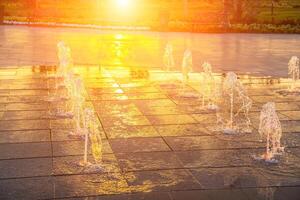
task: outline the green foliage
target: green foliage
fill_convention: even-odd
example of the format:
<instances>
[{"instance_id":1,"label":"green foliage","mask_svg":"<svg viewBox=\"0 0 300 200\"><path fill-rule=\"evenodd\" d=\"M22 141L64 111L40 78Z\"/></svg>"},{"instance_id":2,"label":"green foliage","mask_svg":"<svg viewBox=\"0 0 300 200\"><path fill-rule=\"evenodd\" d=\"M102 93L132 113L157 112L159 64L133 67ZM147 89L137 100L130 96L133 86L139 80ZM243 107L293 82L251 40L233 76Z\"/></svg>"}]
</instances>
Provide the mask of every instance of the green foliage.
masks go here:
<instances>
[{"instance_id":1,"label":"green foliage","mask_svg":"<svg viewBox=\"0 0 300 200\"><path fill-rule=\"evenodd\" d=\"M284 25L265 24L236 24L231 26L231 32L235 32L260 33L300 33L300 25L292 25L288 24Z\"/></svg>"},{"instance_id":2,"label":"green foliage","mask_svg":"<svg viewBox=\"0 0 300 200\"><path fill-rule=\"evenodd\" d=\"M195 24L186 22L178 21L173 21L169 23L169 30L172 31L180 31L185 32L183 31L198 32L234 32L255 33L300 33L300 25L293 25L287 24L283 25L265 24L255 24L257 23L249 24L235 24L231 25L228 29L224 29L222 26L218 25L211 25Z\"/></svg>"}]
</instances>

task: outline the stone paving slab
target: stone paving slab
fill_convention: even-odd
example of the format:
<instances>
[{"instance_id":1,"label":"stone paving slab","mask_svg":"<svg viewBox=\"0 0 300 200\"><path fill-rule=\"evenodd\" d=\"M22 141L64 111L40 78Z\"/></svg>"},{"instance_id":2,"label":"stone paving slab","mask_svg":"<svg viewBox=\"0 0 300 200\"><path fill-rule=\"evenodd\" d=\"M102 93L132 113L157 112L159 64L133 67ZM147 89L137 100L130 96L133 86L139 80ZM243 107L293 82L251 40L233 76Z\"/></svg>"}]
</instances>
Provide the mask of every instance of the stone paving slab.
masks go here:
<instances>
[{"instance_id":1,"label":"stone paving slab","mask_svg":"<svg viewBox=\"0 0 300 200\"><path fill-rule=\"evenodd\" d=\"M162 138L127 138L125 139L109 139L109 142L111 146L113 152L115 153L142 152L147 152L164 151L168 151L172 150L169 147Z\"/></svg>"},{"instance_id":2,"label":"stone paving slab","mask_svg":"<svg viewBox=\"0 0 300 200\"><path fill-rule=\"evenodd\" d=\"M0 180L1 189L0 190L0 199L49 199L53 198L54 191L53 184L53 177L49 177L45 176L47 177L36 177L30 178L14 179L10 179Z\"/></svg>"},{"instance_id":3,"label":"stone paving slab","mask_svg":"<svg viewBox=\"0 0 300 200\"><path fill-rule=\"evenodd\" d=\"M14 131L31 130L38 130L49 129L50 127L49 121L47 120L4 120L0 121L0 131Z\"/></svg>"},{"instance_id":4,"label":"stone paving slab","mask_svg":"<svg viewBox=\"0 0 300 200\"><path fill-rule=\"evenodd\" d=\"M131 116L138 115L142 115L141 111L139 110L135 104L131 101L93 101L93 104L95 109L98 114L104 117L105 116L109 117L110 116L119 116L121 115L126 116L130 115Z\"/></svg>"},{"instance_id":5,"label":"stone paving slab","mask_svg":"<svg viewBox=\"0 0 300 200\"><path fill-rule=\"evenodd\" d=\"M49 156L49 158L39 158L21 159L1 160L0 161L0 179L11 178L33 177L38 176L48 176L52 175L52 160Z\"/></svg>"},{"instance_id":6,"label":"stone paving slab","mask_svg":"<svg viewBox=\"0 0 300 200\"><path fill-rule=\"evenodd\" d=\"M69 134L74 130L72 129L51 129L51 138L52 142L57 142L78 141L82 140L81 138L77 137L73 137ZM107 139L104 131L103 130L99 130L100 136L101 134L102 139Z\"/></svg>"},{"instance_id":7,"label":"stone paving slab","mask_svg":"<svg viewBox=\"0 0 300 200\"><path fill-rule=\"evenodd\" d=\"M196 123L196 121L192 116L179 114L177 115L151 115L147 116L152 125L163 125L180 124L189 124Z\"/></svg>"},{"instance_id":8,"label":"stone paving slab","mask_svg":"<svg viewBox=\"0 0 300 200\"><path fill-rule=\"evenodd\" d=\"M188 168L211 167L225 167L246 166L250 166L253 161L250 156L249 152L244 150L226 150L222 149L224 150L213 150L191 151L186 151L176 152L176 155L180 160L183 166L183 167Z\"/></svg>"},{"instance_id":9,"label":"stone paving slab","mask_svg":"<svg viewBox=\"0 0 300 200\"><path fill-rule=\"evenodd\" d=\"M27 111L39 110L44 111L42 110L47 110L48 106L46 103L10 103L5 105L5 109L9 111L19 111L26 110L24 111L28 110Z\"/></svg>"},{"instance_id":10,"label":"stone paving slab","mask_svg":"<svg viewBox=\"0 0 300 200\"><path fill-rule=\"evenodd\" d=\"M167 192L149 192L147 193L135 193L131 194L113 195L105 195L94 197L88 197L89 200L154 200L152 199L159 200L172 200L171 197L171 195ZM85 197L83 198L69 198L67 199L78 200L86 200L87 198Z\"/></svg>"},{"instance_id":11,"label":"stone paving slab","mask_svg":"<svg viewBox=\"0 0 300 200\"><path fill-rule=\"evenodd\" d=\"M176 106L172 107L173 106L164 107L158 106L156 107L139 107L139 108L143 113L145 115L176 115L185 114L185 112L181 110Z\"/></svg>"},{"instance_id":12,"label":"stone paving slab","mask_svg":"<svg viewBox=\"0 0 300 200\"><path fill-rule=\"evenodd\" d=\"M43 119L47 119L49 118L48 113L47 111L8 111L4 113L2 117L2 120L34 120Z\"/></svg>"},{"instance_id":13,"label":"stone paving slab","mask_svg":"<svg viewBox=\"0 0 300 200\"><path fill-rule=\"evenodd\" d=\"M176 125L161 125L155 126L156 129L158 133L162 136L197 136L210 135L210 133L203 125L199 124L178 124Z\"/></svg>"},{"instance_id":14,"label":"stone paving slab","mask_svg":"<svg viewBox=\"0 0 300 200\"><path fill-rule=\"evenodd\" d=\"M100 120L104 128L105 127L117 126L120 127L129 126L133 126L137 125L138 126L142 126L151 125L151 124L147 118L146 116L140 115L133 115L135 116L127 115L125 116L123 115L119 116L115 116L103 117L100 116Z\"/></svg>"},{"instance_id":15,"label":"stone paving slab","mask_svg":"<svg viewBox=\"0 0 300 200\"><path fill-rule=\"evenodd\" d=\"M50 130L31 130L29 131L1 131L0 134L0 144L17 143L37 142L43 142L50 141Z\"/></svg>"},{"instance_id":16,"label":"stone paving slab","mask_svg":"<svg viewBox=\"0 0 300 200\"><path fill-rule=\"evenodd\" d=\"M181 151L202 150L214 150L219 149L217 150L234 149L256 148L262 147L263 149L264 145L262 143L246 142L241 141L237 142L238 141L224 140L220 140L220 139L213 136L187 136L185 137L164 137L165 140L168 145L175 151Z\"/></svg>"},{"instance_id":17,"label":"stone paving slab","mask_svg":"<svg viewBox=\"0 0 300 200\"><path fill-rule=\"evenodd\" d=\"M250 114L253 129L252 133L235 135L225 135L217 131L212 131L216 126L216 112L203 110L201 98L185 98L180 95L185 92L200 95L201 89L196 73L184 88L179 78L181 74L170 72L166 73L161 71L151 72L149 79L136 79L129 77L128 68L124 67L116 68L103 67L101 72L98 67L89 66L89 72L86 67L77 67L73 69L84 79L86 100L84 106L96 111L102 142L102 153L101 171L96 168L86 169L79 165L83 158L84 142L80 137L72 137L68 134L74 129L75 124L73 119L55 119L47 113L56 108L64 108L64 104L54 104L43 102L43 98L55 92L53 88L53 78L47 78L47 68L41 71L26 67L0 69L0 199L97 199L112 200L117 199L154 200L219 200L223 199L238 200L281 200L285 197L289 200L298 200L300 188L300 102L300 97L282 96L275 91L288 87L285 79L280 83L271 77L265 78L240 76L240 80L245 83L251 98L254 102ZM253 156L261 155L265 150L265 143L261 141L258 131L260 108L268 100L274 100L283 130L282 143L285 147L285 152L280 158L278 164L272 165L254 161ZM91 149L87 158L94 163ZM221 75L216 75L219 84ZM174 82L165 82L169 79Z\"/></svg>"},{"instance_id":18,"label":"stone paving slab","mask_svg":"<svg viewBox=\"0 0 300 200\"><path fill-rule=\"evenodd\" d=\"M271 198L275 200L288 199L297 199L299 195L299 187L276 187L274 188L258 188L252 189L254 188L248 189L243 189L243 193L245 193L246 194L248 199L251 200L262 200L269 199Z\"/></svg>"},{"instance_id":19,"label":"stone paving slab","mask_svg":"<svg viewBox=\"0 0 300 200\"><path fill-rule=\"evenodd\" d=\"M85 168L79 165L79 164L82 159L82 158L81 154L80 156L74 156L54 157L53 160L53 169L52 174L57 175L71 175L90 174L97 173L96 169L95 171L91 170L90 171L83 169ZM102 161L101 166L105 169L101 172L112 173L114 173L122 171L119 167L116 157L112 154L104 154L102 158ZM93 160L93 159L91 155L89 155L89 159Z\"/></svg>"},{"instance_id":20,"label":"stone paving slab","mask_svg":"<svg viewBox=\"0 0 300 200\"><path fill-rule=\"evenodd\" d=\"M55 188L56 188L55 194L55 198L60 198L78 196L91 196L113 194L126 193L130 193L130 189L128 185L123 176L119 173L115 173L111 174L100 174L82 175L60 176L56 176L54 179Z\"/></svg>"},{"instance_id":21,"label":"stone paving slab","mask_svg":"<svg viewBox=\"0 0 300 200\"><path fill-rule=\"evenodd\" d=\"M211 168L191 169L190 171L198 181L203 189L209 189L240 188L263 187L269 186L262 183L267 182L265 177L255 171L255 168L243 167L234 167L228 168Z\"/></svg>"},{"instance_id":22,"label":"stone paving slab","mask_svg":"<svg viewBox=\"0 0 300 200\"><path fill-rule=\"evenodd\" d=\"M282 126L283 132L289 133L293 132L298 133L300 132L300 121L297 121L292 120L288 121L282 121Z\"/></svg>"},{"instance_id":23,"label":"stone paving slab","mask_svg":"<svg viewBox=\"0 0 300 200\"><path fill-rule=\"evenodd\" d=\"M63 129L64 130L71 130L74 126L74 121L70 119L50 119L49 121L48 119L50 126L51 130Z\"/></svg>"},{"instance_id":24,"label":"stone paving slab","mask_svg":"<svg viewBox=\"0 0 300 200\"><path fill-rule=\"evenodd\" d=\"M119 162L119 165L123 171L136 171L149 170L168 169L181 168L183 167L181 162L174 152L148 152L146 153L128 153L116 154L116 156Z\"/></svg>"},{"instance_id":25,"label":"stone paving slab","mask_svg":"<svg viewBox=\"0 0 300 200\"><path fill-rule=\"evenodd\" d=\"M160 136L158 132L155 127L150 125L151 126L120 126L104 127L105 133L106 133L108 138L129 138L152 137L158 137Z\"/></svg>"},{"instance_id":26,"label":"stone paving slab","mask_svg":"<svg viewBox=\"0 0 300 200\"><path fill-rule=\"evenodd\" d=\"M84 141L80 140L81 141L68 141L52 142L52 147L53 155L56 156L61 156L78 155L83 155L84 149L82 148L84 145ZM107 140L104 140L102 141L103 145L102 149L103 153L112 153L111 147L110 146Z\"/></svg>"},{"instance_id":27,"label":"stone paving slab","mask_svg":"<svg viewBox=\"0 0 300 200\"><path fill-rule=\"evenodd\" d=\"M146 171L142 171L126 173L125 177L129 185L129 186L133 186L131 190L144 191L170 191L177 190L196 189L200 189L201 187L195 178L186 170L180 169L176 170L168 170Z\"/></svg>"},{"instance_id":28,"label":"stone paving slab","mask_svg":"<svg viewBox=\"0 0 300 200\"><path fill-rule=\"evenodd\" d=\"M1 154L0 156L0 160L3 159L10 159L25 158L44 157L50 157L52 156L51 143L49 142L40 142L36 143L26 143L6 144L1 144L0 147Z\"/></svg>"}]
</instances>

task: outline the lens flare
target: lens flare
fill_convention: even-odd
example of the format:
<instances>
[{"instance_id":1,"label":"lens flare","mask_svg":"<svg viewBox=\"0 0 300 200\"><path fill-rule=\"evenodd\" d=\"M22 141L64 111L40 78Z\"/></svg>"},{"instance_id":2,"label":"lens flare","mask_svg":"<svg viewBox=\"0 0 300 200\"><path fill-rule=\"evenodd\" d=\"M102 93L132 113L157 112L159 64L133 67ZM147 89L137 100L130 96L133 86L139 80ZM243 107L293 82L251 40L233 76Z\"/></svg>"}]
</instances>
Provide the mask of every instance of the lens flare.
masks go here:
<instances>
[{"instance_id":1,"label":"lens flare","mask_svg":"<svg viewBox=\"0 0 300 200\"><path fill-rule=\"evenodd\" d=\"M117 0L117 5L120 7L127 7L129 4L129 0Z\"/></svg>"}]
</instances>

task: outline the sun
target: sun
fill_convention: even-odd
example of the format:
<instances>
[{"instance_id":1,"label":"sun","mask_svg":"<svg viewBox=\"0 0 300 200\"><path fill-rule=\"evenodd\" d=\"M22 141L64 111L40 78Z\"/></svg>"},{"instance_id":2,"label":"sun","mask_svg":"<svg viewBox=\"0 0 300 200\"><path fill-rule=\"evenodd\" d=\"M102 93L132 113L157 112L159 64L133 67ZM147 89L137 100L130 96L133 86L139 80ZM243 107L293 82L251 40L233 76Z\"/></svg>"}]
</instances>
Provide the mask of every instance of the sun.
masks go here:
<instances>
[{"instance_id":1,"label":"sun","mask_svg":"<svg viewBox=\"0 0 300 200\"><path fill-rule=\"evenodd\" d=\"M117 3L119 7L127 7L129 4L130 3L129 0L117 0Z\"/></svg>"}]
</instances>

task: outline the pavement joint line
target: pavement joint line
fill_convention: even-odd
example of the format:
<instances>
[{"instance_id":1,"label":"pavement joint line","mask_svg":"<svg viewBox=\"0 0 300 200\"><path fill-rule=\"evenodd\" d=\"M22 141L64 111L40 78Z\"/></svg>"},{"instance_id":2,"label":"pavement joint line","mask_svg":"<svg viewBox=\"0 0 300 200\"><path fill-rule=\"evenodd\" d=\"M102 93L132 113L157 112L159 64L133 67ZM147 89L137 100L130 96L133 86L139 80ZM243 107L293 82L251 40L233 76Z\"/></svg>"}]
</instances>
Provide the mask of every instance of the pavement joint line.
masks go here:
<instances>
[{"instance_id":1,"label":"pavement joint line","mask_svg":"<svg viewBox=\"0 0 300 200\"><path fill-rule=\"evenodd\" d=\"M131 173L135 173L154 172L173 171L177 172L175 171L183 170L186 172L190 172L190 170L195 170L200 169L198 170L204 169L208 170L217 169L225 169L250 168L254 166L255 165L246 165L242 166L230 166L214 167L208 166L202 167L196 166L198 167L192 167L186 168L188 167L176 168L162 168L158 169L154 168L150 169L145 169L127 170L123 170L123 169L119 167L120 171L106 172L102 174L96 173L98 172L83 173L81 172L69 174L53 174L53 171L52 173L48 175L26 176L2 178L0 178L0 181L6 180L17 179L25 179L34 178L59 177L63 177L70 176L68 177L82 175L82 176L97 175L119 174L124 175ZM260 173L260 175L263 175L266 179L267 177L266 176ZM295 186L299 186L297 185L291 185L291 187ZM194 177L193 173L190 175ZM283 186L279 186L277 187L281 187Z\"/></svg>"},{"instance_id":2,"label":"pavement joint line","mask_svg":"<svg viewBox=\"0 0 300 200\"><path fill-rule=\"evenodd\" d=\"M230 191L235 190L239 191L247 189L253 189L255 188L260 189L279 188L291 188L300 187L297 185L295 186L269 186L261 187L263 186L253 187L236 187L218 188L206 188L188 189L174 189L159 191L153 191L150 193L166 193L168 194L176 192L180 192L199 191ZM96 195L79 196L75 196L60 198L56 198L59 199L67 199L77 197L75 198L88 197L97 197L114 196L123 195L140 194L144 194L146 193L138 192L126 192L124 193L119 193L107 195L108 194ZM55 197L54 199L56 199Z\"/></svg>"},{"instance_id":3,"label":"pavement joint line","mask_svg":"<svg viewBox=\"0 0 300 200\"><path fill-rule=\"evenodd\" d=\"M24 160L39 159L44 159L49 158L49 159L53 157L49 156L40 156L38 157L26 157L12 158L0 159L0 163L1 161L5 161L20 160Z\"/></svg>"},{"instance_id":4,"label":"pavement joint line","mask_svg":"<svg viewBox=\"0 0 300 200\"><path fill-rule=\"evenodd\" d=\"M21 111L48 111L45 109L40 109L32 110L28 110L24 109L26 110L0 110L0 112L9 112L10 111L14 112ZM1 121L1 120L0 119L0 121ZM12 121L13 121L13 120L12 119Z\"/></svg>"},{"instance_id":5,"label":"pavement joint line","mask_svg":"<svg viewBox=\"0 0 300 200\"><path fill-rule=\"evenodd\" d=\"M235 148L195 148L189 149L173 150L171 149L167 151L146 151L128 152L123 152L105 153L106 154L117 154L140 153L147 153L156 152L154 153L163 152L175 152L173 153L180 152L189 152L194 151L192 152L203 151L218 151L227 150L231 151L236 150L252 150L265 149L265 147L237 147ZM8 143L0 143L0 146L3 145L30 144L34 144L51 143L51 139L46 141L42 141L26 142ZM56 144L57 143L76 142L85 142L82 140L65 140L61 141L52 141L52 143ZM300 146L296 145L294 146L286 146L286 148L291 149L295 149L299 147ZM129 139L127 138L120 138L123 139ZM82 155L80 154L73 154L76 155ZM187 136L190 137L194 137L192 136ZM159 138L161 137L157 137L155 138ZM105 140L109 140L111 139L107 139Z\"/></svg>"},{"instance_id":6,"label":"pavement joint line","mask_svg":"<svg viewBox=\"0 0 300 200\"><path fill-rule=\"evenodd\" d=\"M3 130L5 131L1 130L0 131L0 135L2 131L3 132L25 132L23 130L13 131L9 131ZM44 131L42 130L46 131L50 131L52 129L39 129L36 131ZM34 129L33 131L35 131ZM1 120L0 119L0 121L1 121Z\"/></svg>"},{"instance_id":7,"label":"pavement joint line","mask_svg":"<svg viewBox=\"0 0 300 200\"><path fill-rule=\"evenodd\" d=\"M54 161L53 157L54 153L52 152L54 152L53 147L52 135L52 131L50 128L49 135L49 136L51 144L51 157L52 171L54 170Z\"/></svg>"},{"instance_id":8,"label":"pavement joint line","mask_svg":"<svg viewBox=\"0 0 300 200\"><path fill-rule=\"evenodd\" d=\"M2 121L22 121L25 120L23 121L30 120L28 121L33 120L49 120L49 118L40 118L36 117L38 118L32 118L18 119L0 119L0 123Z\"/></svg>"},{"instance_id":9,"label":"pavement joint line","mask_svg":"<svg viewBox=\"0 0 300 200\"><path fill-rule=\"evenodd\" d=\"M10 132L17 131L33 131L46 130L44 129L1 129L0 131L3 132L7 132L12 131Z\"/></svg>"},{"instance_id":10,"label":"pavement joint line","mask_svg":"<svg viewBox=\"0 0 300 200\"><path fill-rule=\"evenodd\" d=\"M115 174L119 174L124 175L130 173L134 173L153 172L174 171L183 170L187 172L189 172L189 170L202 169L221 169L240 168L250 168L254 166L252 165L228 166L217 167L213 166L209 166L199 167L200 166L194 167L190 167L164 168L160 168L142 169L124 170L120 167L119 166L120 171L106 172L102 173L104 174L99 174L98 172L82 173L82 172L66 174L54 174L52 170L52 173L48 175L26 176L2 178L0 178L0 181L6 180L17 179L39 178L54 177L63 177L70 176L68 177L81 175L85 176L86 175L102 175ZM192 173L191 176L193 176Z\"/></svg>"},{"instance_id":11,"label":"pavement joint line","mask_svg":"<svg viewBox=\"0 0 300 200\"><path fill-rule=\"evenodd\" d=\"M18 91L47 91L50 89L46 88L10 88L6 89L0 89L0 93L2 91L7 91L11 92ZM15 96L40 96L38 95L12 95ZM1 94L0 96L2 96ZM6 96L5 94L4 96Z\"/></svg>"},{"instance_id":12,"label":"pavement joint line","mask_svg":"<svg viewBox=\"0 0 300 200\"><path fill-rule=\"evenodd\" d=\"M161 138L165 144L166 146L167 144L167 147L171 150L169 151L174 151L174 149L167 143L166 139L162 136L157 138ZM159 132L157 128L157 127L154 126L154 128L159 135Z\"/></svg>"},{"instance_id":13,"label":"pavement joint line","mask_svg":"<svg viewBox=\"0 0 300 200\"><path fill-rule=\"evenodd\" d=\"M157 126L172 125L180 125L178 124L151 124L153 125L152 126ZM193 122L195 123L189 123L179 124L182 125L187 125L198 124L202 124L198 122ZM104 126L104 130L106 128L115 127L117 126L113 125L111 126ZM127 125L130 126L138 126L136 127L141 126L145 126L147 125ZM144 115L139 115L142 116ZM148 125L149 126L151 126L151 125Z\"/></svg>"},{"instance_id":14,"label":"pavement joint line","mask_svg":"<svg viewBox=\"0 0 300 200\"><path fill-rule=\"evenodd\" d=\"M181 192L198 191L220 191L225 190L223 191L241 190L241 188L233 188L215 189L204 189L198 188L200 189L193 189L181 190L163 191L152 191L151 194L161 194L163 193L171 195L172 193L177 192ZM100 197L111 196L117 196L125 194L124 195L124 196L129 195L127 196L133 195L146 194L142 192L131 192L129 193L121 193L113 194L105 195L107 194L93 195L86 195L76 196L78 198ZM267 187L256 187L259 188L263 189L266 188L279 188L281 187L286 188L290 188L296 187L294 186L269 186ZM75 196L71 196L73 197L55 198L56 199L73 199ZM254 189L251 187L249 188L242 188L243 189ZM46 200L51 200L49 199L43 199ZM299 186L295 186L297 187L299 187Z\"/></svg>"},{"instance_id":15,"label":"pavement joint line","mask_svg":"<svg viewBox=\"0 0 300 200\"><path fill-rule=\"evenodd\" d=\"M95 106L93 101L91 101L92 103L94 114L96 115L101 127L101 129L104 133L105 134L105 138L108 139L108 135L104 128L103 123L102 125L101 119L99 115L95 109Z\"/></svg>"},{"instance_id":16,"label":"pavement joint line","mask_svg":"<svg viewBox=\"0 0 300 200\"><path fill-rule=\"evenodd\" d=\"M26 157L10 158L0 159L0 161L13 160L39 159L44 158L52 158L73 157L79 157L84 155L82 154L71 154L67 155L62 155L44 156L30 157ZM199 150L190 150L172 151L155 151L154 153L172 153L177 157L176 153L189 152L194 152L213 151L221 151L223 150L228 151L233 151L238 150L236 149L201 149L203 150L197 149ZM119 155L138 154L151 154L154 152L149 151L145 151L143 152L127 152L109 153L103 153L103 155L114 155L118 160L117 156ZM263 147L259 147L261 148L252 148L252 150L262 150L266 149ZM288 147L288 149L298 149L298 147ZM237 149L239 150L248 150L247 148L243 148L243 149ZM289 154L293 154L294 153L288 152ZM92 155L90 152L88 155ZM51 142L46 142L49 143ZM1 147L1 143L0 145Z\"/></svg>"},{"instance_id":17,"label":"pavement joint line","mask_svg":"<svg viewBox=\"0 0 300 200\"><path fill-rule=\"evenodd\" d=\"M38 131L45 130L49 130L52 128L47 128L49 129L0 129L0 132L6 132L21 131ZM13 121L27 121L25 120L10 120ZM40 121L38 120L30 120L33 121ZM0 121L1 123L1 119Z\"/></svg>"}]
</instances>

